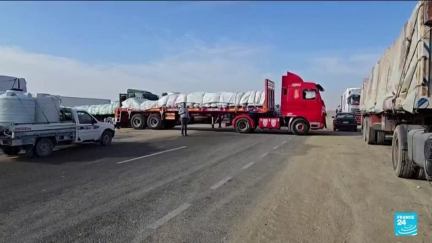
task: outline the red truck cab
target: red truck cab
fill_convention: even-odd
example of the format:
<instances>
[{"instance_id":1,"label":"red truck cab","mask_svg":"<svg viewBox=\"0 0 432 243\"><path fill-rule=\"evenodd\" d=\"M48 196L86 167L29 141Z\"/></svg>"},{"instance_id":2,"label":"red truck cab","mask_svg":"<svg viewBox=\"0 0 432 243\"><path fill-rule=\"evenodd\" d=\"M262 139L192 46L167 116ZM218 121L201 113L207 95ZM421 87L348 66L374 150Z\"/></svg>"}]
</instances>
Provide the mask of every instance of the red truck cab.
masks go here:
<instances>
[{"instance_id":1,"label":"red truck cab","mask_svg":"<svg viewBox=\"0 0 432 243\"><path fill-rule=\"evenodd\" d=\"M286 118L288 118L288 126L294 133L298 132L303 133L304 130L315 130L324 128L326 125L326 115L325 104L319 92L324 90L320 85L312 82L304 82L300 77L295 74L288 72L287 75L282 76L281 105L280 103L281 111L281 115ZM307 122L297 122L300 120L303 120ZM295 121L297 121L293 127Z\"/></svg>"}]
</instances>

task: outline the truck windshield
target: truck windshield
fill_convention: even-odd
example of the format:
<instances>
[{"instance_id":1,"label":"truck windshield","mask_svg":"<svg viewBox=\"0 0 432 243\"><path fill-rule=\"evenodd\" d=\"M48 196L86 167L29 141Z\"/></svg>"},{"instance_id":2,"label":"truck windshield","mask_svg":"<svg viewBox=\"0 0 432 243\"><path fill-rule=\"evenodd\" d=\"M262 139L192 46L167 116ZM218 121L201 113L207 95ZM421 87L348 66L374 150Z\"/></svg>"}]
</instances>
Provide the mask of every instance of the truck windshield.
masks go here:
<instances>
[{"instance_id":1,"label":"truck windshield","mask_svg":"<svg viewBox=\"0 0 432 243\"><path fill-rule=\"evenodd\" d=\"M348 104L351 105L358 105L360 101L360 95L351 95L348 99Z\"/></svg>"}]
</instances>

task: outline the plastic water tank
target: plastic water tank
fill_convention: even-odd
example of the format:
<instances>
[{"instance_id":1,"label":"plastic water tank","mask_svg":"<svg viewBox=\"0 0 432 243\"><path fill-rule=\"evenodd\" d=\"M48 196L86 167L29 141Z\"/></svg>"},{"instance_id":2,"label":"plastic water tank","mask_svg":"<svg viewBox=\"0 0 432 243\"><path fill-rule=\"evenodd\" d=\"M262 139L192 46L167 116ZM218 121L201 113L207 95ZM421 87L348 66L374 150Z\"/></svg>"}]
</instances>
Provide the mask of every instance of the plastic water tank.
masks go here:
<instances>
[{"instance_id":1,"label":"plastic water tank","mask_svg":"<svg viewBox=\"0 0 432 243\"><path fill-rule=\"evenodd\" d=\"M35 123L52 123L59 122L60 120L60 103L61 101L59 97L50 95L48 94L36 94L34 97L36 102L35 109Z\"/></svg>"},{"instance_id":2,"label":"plastic water tank","mask_svg":"<svg viewBox=\"0 0 432 243\"><path fill-rule=\"evenodd\" d=\"M0 123L34 123L35 117L35 102L31 94L20 91L13 91L9 90L4 93L0 95Z\"/></svg>"}]
</instances>

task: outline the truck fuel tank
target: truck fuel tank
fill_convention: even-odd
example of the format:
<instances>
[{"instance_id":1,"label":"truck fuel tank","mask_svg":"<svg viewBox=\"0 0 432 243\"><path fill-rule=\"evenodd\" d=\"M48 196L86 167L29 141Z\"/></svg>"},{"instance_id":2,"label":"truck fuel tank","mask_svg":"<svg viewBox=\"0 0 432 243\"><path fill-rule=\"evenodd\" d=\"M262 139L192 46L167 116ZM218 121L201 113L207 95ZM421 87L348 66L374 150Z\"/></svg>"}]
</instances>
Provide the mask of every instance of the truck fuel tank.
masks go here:
<instances>
[{"instance_id":1,"label":"truck fuel tank","mask_svg":"<svg viewBox=\"0 0 432 243\"><path fill-rule=\"evenodd\" d=\"M432 180L432 133L428 133L423 129L413 129L408 132L407 140L408 144L408 158L416 165L424 169L427 178Z\"/></svg>"}]
</instances>

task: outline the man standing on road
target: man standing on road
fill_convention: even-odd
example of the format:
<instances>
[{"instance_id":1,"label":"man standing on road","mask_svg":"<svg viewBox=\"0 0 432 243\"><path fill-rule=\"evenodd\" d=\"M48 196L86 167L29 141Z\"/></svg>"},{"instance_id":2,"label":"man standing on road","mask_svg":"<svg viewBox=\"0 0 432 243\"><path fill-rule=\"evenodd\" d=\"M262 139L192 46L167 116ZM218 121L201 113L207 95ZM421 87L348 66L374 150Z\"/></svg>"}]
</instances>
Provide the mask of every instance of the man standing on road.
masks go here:
<instances>
[{"instance_id":1,"label":"man standing on road","mask_svg":"<svg viewBox=\"0 0 432 243\"><path fill-rule=\"evenodd\" d=\"M181 122L181 132L182 136L188 136L187 133L187 124L189 120L189 113L187 108L186 107L186 103L183 103L182 107L179 109L179 113Z\"/></svg>"}]
</instances>

